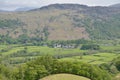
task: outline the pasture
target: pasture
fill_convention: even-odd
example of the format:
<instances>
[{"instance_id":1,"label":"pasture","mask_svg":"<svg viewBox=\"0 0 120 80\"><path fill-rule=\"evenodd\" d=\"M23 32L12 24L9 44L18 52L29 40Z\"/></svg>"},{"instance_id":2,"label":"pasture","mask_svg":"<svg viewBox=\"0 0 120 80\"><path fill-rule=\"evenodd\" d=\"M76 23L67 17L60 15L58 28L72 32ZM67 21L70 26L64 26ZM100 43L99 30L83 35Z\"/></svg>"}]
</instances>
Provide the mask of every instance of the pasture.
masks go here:
<instances>
[{"instance_id":1,"label":"pasture","mask_svg":"<svg viewBox=\"0 0 120 80\"><path fill-rule=\"evenodd\" d=\"M21 63L25 63L25 62L30 60L41 56L42 55L47 55L45 54L56 56L56 55L61 57L60 58L59 60L62 61L66 60L71 61L75 61L88 63L93 64L98 64L107 63L111 61L118 56L120 56L119 52L120 48L119 44L118 46L101 46L101 50L105 52L96 51L98 52L94 54L93 53L88 55L84 55L82 54L90 51L88 50L81 50L78 48L73 49L57 48L52 48L45 46L28 46L20 45L16 44L18 45L0 45L0 57L4 58L6 60L4 61L9 61L10 63L14 63L16 64ZM112 51L114 52L111 52Z\"/></svg>"},{"instance_id":2,"label":"pasture","mask_svg":"<svg viewBox=\"0 0 120 80\"><path fill-rule=\"evenodd\" d=\"M0 57L4 58L6 62L7 60L8 62L17 64L19 63L23 63L30 60L41 56L42 55L48 55L46 54L51 55L63 55L76 54L76 55L80 54L84 52L87 52L87 50L81 50L78 48L74 49L70 49L56 48L52 48L44 46L31 46L17 45L0 45Z\"/></svg>"},{"instance_id":3,"label":"pasture","mask_svg":"<svg viewBox=\"0 0 120 80\"><path fill-rule=\"evenodd\" d=\"M60 59L60 61L67 61L65 60L71 61L75 61L88 63L93 64L98 64L107 63L111 61L118 56L120 56L120 54L108 53L96 53L98 54L84 55L81 57L82 56L77 56L66 58Z\"/></svg>"},{"instance_id":4,"label":"pasture","mask_svg":"<svg viewBox=\"0 0 120 80\"><path fill-rule=\"evenodd\" d=\"M54 75L48 76L42 79L39 80L90 80L90 79L80 76L69 74L58 74Z\"/></svg>"}]
</instances>

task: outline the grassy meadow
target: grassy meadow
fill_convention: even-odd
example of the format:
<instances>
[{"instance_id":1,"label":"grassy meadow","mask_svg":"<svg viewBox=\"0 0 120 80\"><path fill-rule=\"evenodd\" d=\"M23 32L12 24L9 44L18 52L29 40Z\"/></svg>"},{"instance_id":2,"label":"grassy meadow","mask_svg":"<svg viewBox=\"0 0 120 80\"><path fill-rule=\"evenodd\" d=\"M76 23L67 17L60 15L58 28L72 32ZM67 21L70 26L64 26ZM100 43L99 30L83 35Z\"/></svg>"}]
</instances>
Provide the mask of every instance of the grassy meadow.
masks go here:
<instances>
[{"instance_id":1,"label":"grassy meadow","mask_svg":"<svg viewBox=\"0 0 120 80\"><path fill-rule=\"evenodd\" d=\"M100 51L95 52L97 53L92 54L92 51L86 50L81 50L78 48L73 49L57 48L52 48L44 46L32 46L16 45L0 45L0 53L1 57L6 57L4 58L8 57L6 58L13 63L17 61L18 63L22 63L28 60L30 60L34 58L40 57L42 55L53 55L53 56L55 55L60 56L60 59L58 60L63 61L75 61L88 63L93 64L98 64L107 63L111 61L118 56L120 56L119 52L120 48L119 44L118 46L101 46L101 47ZM84 53L88 53L91 52L91 54L85 55L84 54ZM24 51L26 52L21 52ZM72 56L69 56L70 55Z\"/></svg>"},{"instance_id":2,"label":"grassy meadow","mask_svg":"<svg viewBox=\"0 0 120 80\"><path fill-rule=\"evenodd\" d=\"M51 55L55 56L53 55L58 55L63 56L61 55L65 56L63 55L69 55L69 54L73 55L77 54L76 55L80 54L84 52L87 52L87 50L81 50L77 48L75 49L70 49L56 48L52 48L44 46L26 46L22 45L24 46L20 45L0 45L0 57L7 59L5 61L7 60L11 62L17 64L15 63L19 64L17 63L23 63L30 60L41 56L42 55Z\"/></svg>"},{"instance_id":3,"label":"grassy meadow","mask_svg":"<svg viewBox=\"0 0 120 80\"><path fill-rule=\"evenodd\" d=\"M48 76L42 79L39 80L90 80L90 79L80 76L69 74L58 74L54 75Z\"/></svg>"},{"instance_id":4,"label":"grassy meadow","mask_svg":"<svg viewBox=\"0 0 120 80\"><path fill-rule=\"evenodd\" d=\"M62 61L66 60L71 61L75 61L88 63L93 64L98 64L107 63L111 61L118 56L120 56L120 54L108 53L96 53L98 54L84 55L82 57L80 56L76 56L67 58L59 59Z\"/></svg>"}]
</instances>

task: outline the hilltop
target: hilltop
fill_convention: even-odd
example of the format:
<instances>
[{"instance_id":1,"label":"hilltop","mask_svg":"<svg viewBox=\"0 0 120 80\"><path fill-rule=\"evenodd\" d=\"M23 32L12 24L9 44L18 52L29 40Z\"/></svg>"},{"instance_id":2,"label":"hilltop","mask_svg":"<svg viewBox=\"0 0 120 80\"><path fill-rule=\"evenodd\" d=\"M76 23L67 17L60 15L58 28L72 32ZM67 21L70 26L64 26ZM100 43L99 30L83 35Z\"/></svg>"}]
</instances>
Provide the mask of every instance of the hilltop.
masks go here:
<instances>
[{"instance_id":1,"label":"hilltop","mask_svg":"<svg viewBox=\"0 0 120 80\"><path fill-rule=\"evenodd\" d=\"M90 80L90 79L80 76L69 74L57 74L55 75L49 76L42 79L39 80Z\"/></svg>"}]
</instances>

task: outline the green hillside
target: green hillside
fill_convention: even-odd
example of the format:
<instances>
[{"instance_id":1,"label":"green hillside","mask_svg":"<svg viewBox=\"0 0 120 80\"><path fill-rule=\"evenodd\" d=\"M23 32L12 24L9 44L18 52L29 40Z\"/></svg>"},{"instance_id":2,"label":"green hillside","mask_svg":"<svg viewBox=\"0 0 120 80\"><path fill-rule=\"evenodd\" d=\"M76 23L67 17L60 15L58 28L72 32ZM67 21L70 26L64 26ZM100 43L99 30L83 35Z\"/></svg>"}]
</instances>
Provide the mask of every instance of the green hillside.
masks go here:
<instances>
[{"instance_id":1,"label":"green hillside","mask_svg":"<svg viewBox=\"0 0 120 80\"><path fill-rule=\"evenodd\" d=\"M88 39L116 39L120 38L120 32L119 34L120 28L120 9L115 7L91 7L83 5L73 4L55 4L47 6L37 9L25 12L1 12L0 15L0 34L3 35L14 38L17 38L21 36L25 35L28 37L35 37L50 40L68 40L83 39L81 38Z\"/></svg>"}]
</instances>

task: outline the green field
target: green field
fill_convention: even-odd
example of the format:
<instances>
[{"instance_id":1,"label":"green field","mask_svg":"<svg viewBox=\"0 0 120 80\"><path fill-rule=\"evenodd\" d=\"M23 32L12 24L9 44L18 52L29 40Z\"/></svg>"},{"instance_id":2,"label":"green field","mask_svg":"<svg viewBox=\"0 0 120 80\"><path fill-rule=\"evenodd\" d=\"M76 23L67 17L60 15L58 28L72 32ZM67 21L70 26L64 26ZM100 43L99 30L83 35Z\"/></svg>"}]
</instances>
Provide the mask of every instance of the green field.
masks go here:
<instances>
[{"instance_id":1,"label":"green field","mask_svg":"<svg viewBox=\"0 0 120 80\"><path fill-rule=\"evenodd\" d=\"M62 61L68 60L69 61L76 61L88 63L93 64L98 64L107 63L111 61L118 56L120 56L120 54L108 53L96 53L98 54L84 55L83 55L81 59L81 56L76 56L67 58L59 59Z\"/></svg>"},{"instance_id":2,"label":"green field","mask_svg":"<svg viewBox=\"0 0 120 80\"><path fill-rule=\"evenodd\" d=\"M120 46L101 46L101 50L106 50L108 51L106 52L98 52L95 54L83 55L81 56L82 53L88 52L90 51L85 50L81 50L78 48L74 49L70 49L56 48L52 48L44 46L26 46L22 45L24 46L20 45L0 45L0 53L1 57L5 57L6 59L6 56L9 62L10 60L13 64L14 62L17 63L22 63L30 59L36 58L42 55L47 55L45 54L54 55L60 55L63 57L60 59L60 61L65 61L63 60L68 61L66 60L71 61L75 61L88 63L93 64L98 64L107 63L111 61L115 58L120 55L120 54L116 52L117 53L113 53L107 52L110 51L118 51L120 50ZM21 57L21 53L18 52L22 51L25 50L26 50L26 54L25 52ZM10 57L8 56L11 56L12 53L13 55L16 54L17 52L17 56ZM67 56L67 57L64 55L71 55L73 56ZM66 57L64 57L62 56L64 56Z\"/></svg>"},{"instance_id":3,"label":"green field","mask_svg":"<svg viewBox=\"0 0 120 80\"><path fill-rule=\"evenodd\" d=\"M90 80L90 79L80 76L69 74L58 74L54 75L48 76L42 79L39 80Z\"/></svg>"},{"instance_id":4,"label":"green field","mask_svg":"<svg viewBox=\"0 0 120 80\"><path fill-rule=\"evenodd\" d=\"M48 55L46 54L51 55L69 55L69 54L73 55L78 54L76 55L83 53L83 52L87 52L87 50L81 50L78 48L74 49L70 49L56 48L52 48L44 46L26 46L22 45L24 46L20 45L0 45L0 57L5 58L5 62L7 60L13 63L15 62L16 63L22 63L34 58L40 57L42 55ZM26 51L21 53L19 52L24 51L24 50ZM18 54L17 55L17 56L14 55ZM12 54L12 58L11 56Z\"/></svg>"},{"instance_id":5,"label":"green field","mask_svg":"<svg viewBox=\"0 0 120 80\"><path fill-rule=\"evenodd\" d=\"M68 48L69 49L65 48L52 48L45 46L28 46L22 45L16 44L18 45L0 45L0 57L2 62L7 65L8 64L12 66L17 66L27 62L35 59L43 55L51 55L55 57L56 56L57 56L56 58L60 61L64 62L65 61L76 62L80 63L79 62L95 65L102 65L104 63L109 63L119 56L120 56L120 47L118 44L117 46L111 45L107 46L109 45L101 45L100 48L101 46L100 50L95 51L93 50L80 50L80 48L76 48L72 49ZM46 77L42 79L39 80L91 80L80 76L64 74L57 74L55 75L51 75ZM119 80L119 76L118 74L115 78L115 80Z\"/></svg>"},{"instance_id":6,"label":"green field","mask_svg":"<svg viewBox=\"0 0 120 80\"><path fill-rule=\"evenodd\" d=\"M111 50L109 51L116 50L120 50L120 45L115 46L111 45L107 45L109 46L101 46L102 50Z\"/></svg>"},{"instance_id":7,"label":"green field","mask_svg":"<svg viewBox=\"0 0 120 80\"><path fill-rule=\"evenodd\" d=\"M54 48L45 47L41 46L43 47L39 46L20 46L16 47L12 47L9 51L9 48L8 51L2 52L0 52L0 54L7 55L11 54L18 51L22 50L26 47L27 48L27 52L30 53L35 52L39 52L45 54L65 54L76 53L87 52L85 50L75 49L68 49ZM4 46L1 45L0 48L3 49L4 49ZM7 46L7 45L6 44L6 46ZM8 46L9 46L9 45L8 44Z\"/></svg>"}]
</instances>

